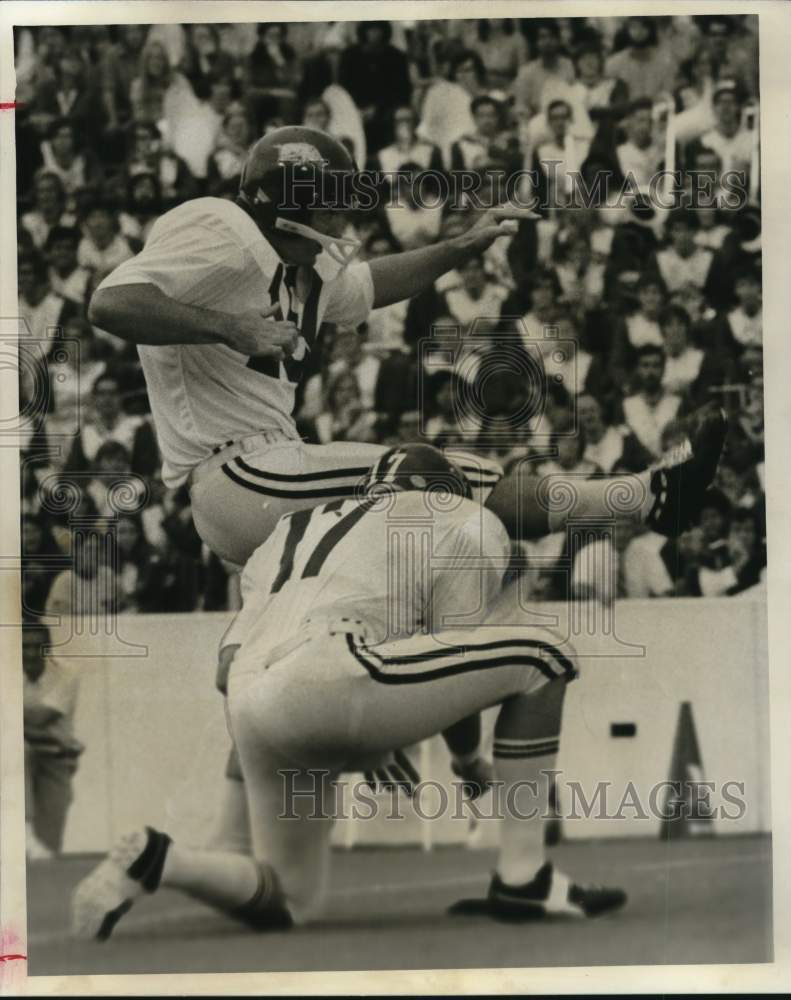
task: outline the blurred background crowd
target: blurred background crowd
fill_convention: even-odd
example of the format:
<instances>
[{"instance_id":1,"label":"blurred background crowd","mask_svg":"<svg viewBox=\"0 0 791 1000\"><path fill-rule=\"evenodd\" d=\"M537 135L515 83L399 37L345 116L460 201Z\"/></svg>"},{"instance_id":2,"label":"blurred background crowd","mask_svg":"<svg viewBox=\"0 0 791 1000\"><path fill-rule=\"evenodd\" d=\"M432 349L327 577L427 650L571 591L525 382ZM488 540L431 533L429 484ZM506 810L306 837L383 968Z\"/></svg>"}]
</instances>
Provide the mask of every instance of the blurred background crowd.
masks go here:
<instances>
[{"instance_id":1,"label":"blurred background crowd","mask_svg":"<svg viewBox=\"0 0 791 1000\"><path fill-rule=\"evenodd\" d=\"M737 595L762 586L765 566L760 190L757 152L757 20L753 15L289 24L120 25L16 28L19 333L35 342L23 351L21 387L28 439L23 450L23 585L27 612L64 611L113 593L120 611L163 612L224 609L238 601L232 578L194 532L186 490L166 490L136 349L90 326L85 306L101 278L140 249L159 214L195 195L234 198L249 144L272 127L299 122L328 131L347 143L360 166L404 174L376 208L354 220L364 259L416 247L462 232L475 218L471 209L425 204L415 193L426 171L474 170L495 200L504 172L534 168L538 195L551 194L553 206L412 301L376 310L361 330L325 327L313 373L299 389L297 423L306 439L396 442L419 439L470 450L507 466L533 454L537 471L590 475L645 468L678 439L680 418L708 399L718 399L733 419L715 491L698 524L678 541L628 528L577 549L566 535L548 537L523 552L535 560L525 579L536 597L623 597ZM577 174L590 184L605 173L651 194L650 178L665 165L681 171L686 191L696 170L710 177L715 204L686 208L679 194L668 210L635 196L590 208L568 207ZM75 520L113 514L107 483L127 472L147 495L143 510L113 520L118 555L114 567L101 566L102 533L73 531ZM50 500L68 477L82 486L69 511ZM616 570L603 585L590 554L605 546ZM733 170L743 179L738 205L725 199ZM453 351L431 352L432 330L439 328ZM74 575L87 582L109 572L115 578L75 590Z\"/></svg>"}]
</instances>

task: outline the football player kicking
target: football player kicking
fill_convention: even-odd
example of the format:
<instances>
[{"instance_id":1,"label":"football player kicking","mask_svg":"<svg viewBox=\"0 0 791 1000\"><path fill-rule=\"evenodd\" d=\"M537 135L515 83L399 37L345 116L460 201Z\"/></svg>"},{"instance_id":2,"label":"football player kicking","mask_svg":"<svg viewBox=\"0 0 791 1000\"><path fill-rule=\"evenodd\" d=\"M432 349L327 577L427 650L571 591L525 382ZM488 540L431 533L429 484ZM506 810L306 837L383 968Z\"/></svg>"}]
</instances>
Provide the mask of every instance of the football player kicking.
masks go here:
<instances>
[{"instance_id":1,"label":"football player kicking","mask_svg":"<svg viewBox=\"0 0 791 1000\"><path fill-rule=\"evenodd\" d=\"M338 774L376 768L399 749L429 737L487 707L500 705L495 729L494 766L500 793L500 851L484 909L495 916L592 916L624 904L622 890L577 885L543 856L549 772L557 751L565 684L577 674L576 653L546 629L515 627L513 590L500 591L509 556L509 538L502 516L530 530L542 517L520 518L519 483L512 484L512 510L502 489L496 504L473 504L464 475L429 445L410 445L387 452L369 473L360 496L287 515L244 568L244 605L230 636L229 712L245 778L253 841L253 856L185 848L148 826L127 834L77 887L72 900L73 931L79 936L106 939L137 898L162 886L177 888L261 929L304 924L321 913L325 900ZM621 503L622 515L677 534L695 514L713 477L726 433L723 413L711 407L698 414L687 443L659 468L639 475L581 482L565 514L611 515L613 490L629 492L635 502ZM445 629L447 620L482 610L485 626ZM431 550L423 562L414 538L428 524ZM515 802L519 789L533 797Z\"/></svg>"},{"instance_id":2,"label":"football player kicking","mask_svg":"<svg viewBox=\"0 0 791 1000\"><path fill-rule=\"evenodd\" d=\"M322 132L302 127L284 127L267 134L250 149L236 201L207 197L189 201L165 213L155 223L140 254L119 266L99 286L88 307L91 323L137 345L163 460L163 479L168 488L188 484L195 526L208 547L220 557L241 567L284 514L328 499L352 497L357 480L385 450L377 445L340 442L313 446L300 440L292 415L296 390L322 321L358 327L373 309L410 298L502 236L513 233L525 210L493 209L464 234L427 247L365 262L353 261L359 244L343 236L354 199L355 164L342 144Z\"/></svg>"}]
</instances>

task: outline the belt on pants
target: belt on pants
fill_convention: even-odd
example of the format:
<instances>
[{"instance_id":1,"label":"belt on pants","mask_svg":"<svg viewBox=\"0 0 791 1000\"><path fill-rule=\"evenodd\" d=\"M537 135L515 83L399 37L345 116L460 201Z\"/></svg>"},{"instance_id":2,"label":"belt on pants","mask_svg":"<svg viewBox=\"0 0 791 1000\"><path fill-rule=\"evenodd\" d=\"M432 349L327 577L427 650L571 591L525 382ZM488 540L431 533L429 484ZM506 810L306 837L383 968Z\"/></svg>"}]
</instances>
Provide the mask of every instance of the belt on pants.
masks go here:
<instances>
[{"instance_id":1,"label":"belt on pants","mask_svg":"<svg viewBox=\"0 0 791 1000\"><path fill-rule=\"evenodd\" d=\"M230 441L213 449L213 454L201 462L190 471L187 481L188 488L190 488L229 461L242 455L255 453L275 444L281 444L291 441L296 442L302 440L295 431L286 431L279 428L273 428L260 431L242 438L237 441Z\"/></svg>"}]
</instances>

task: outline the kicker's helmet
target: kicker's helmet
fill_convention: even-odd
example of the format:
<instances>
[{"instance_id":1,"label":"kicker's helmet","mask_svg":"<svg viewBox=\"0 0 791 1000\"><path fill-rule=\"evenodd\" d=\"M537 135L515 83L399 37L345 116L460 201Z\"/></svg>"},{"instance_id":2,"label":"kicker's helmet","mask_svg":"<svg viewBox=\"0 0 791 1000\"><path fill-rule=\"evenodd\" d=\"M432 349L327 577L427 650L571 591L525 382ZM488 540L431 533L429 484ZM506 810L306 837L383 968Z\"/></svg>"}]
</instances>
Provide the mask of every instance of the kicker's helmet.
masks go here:
<instances>
[{"instance_id":1,"label":"kicker's helmet","mask_svg":"<svg viewBox=\"0 0 791 1000\"><path fill-rule=\"evenodd\" d=\"M321 131L301 126L286 126L272 131L256 142L250 150L242 172L239 199L262 228L273 228L318 242L339 263L346 264L360 246L356 241L321 233L310 225L311 212L323 210L346 210L354 206L352 184L357 169L350 154L338 140Z\"/></svg>"},{"instance_id":2,"label":"kicker's helmet","mask_svg":"<svg viewBox=\"0 0 791 1000\"><path fill-rule=\"evenodd\" d=\"M443 491L468 499L472 499L471 487L462 470L448 459L435 447L424 444L409 443L391 448L381 456L365 477L363 487L366 492L374 493L391 489L403 491Z\"/></svg>"}]
</instances>

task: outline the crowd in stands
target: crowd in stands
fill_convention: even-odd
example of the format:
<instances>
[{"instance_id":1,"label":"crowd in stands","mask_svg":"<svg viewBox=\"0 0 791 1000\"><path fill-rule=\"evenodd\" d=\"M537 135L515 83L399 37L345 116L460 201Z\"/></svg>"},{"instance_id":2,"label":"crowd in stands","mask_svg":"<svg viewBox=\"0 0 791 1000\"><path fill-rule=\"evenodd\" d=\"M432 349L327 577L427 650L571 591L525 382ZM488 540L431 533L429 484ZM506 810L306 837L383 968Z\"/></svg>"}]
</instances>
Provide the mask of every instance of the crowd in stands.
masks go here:
<instances>
[{"instance_id":1,"label":"crowd in stands","mask_svg":"<svg viewBox=\"0 0 791 1000\"><path fill-rule=\"evenodd\" d=\"M508 466L533 454L538 475L557 470L585 476L646 468L679 438L679 420L706 400L717 399L732 416L728 444L711 500L696 526L676 541L627 528L594 544L612 548L614 593L602 594L588 560L565 534L524 547L542 568L526 572L537 597L596 596L736 595L762 585L765 565L760 199L757 152L758 61L756 16L711 14L704 16L499 20L22 27L16 29L19 334L40 346L21 367L22 410L29 415L23 452L23 586L28 613L67 609L73 593L67 574L96 577L99 547L90 536L71 546L73 519L113 513L106 485L114 474L131 474L148 497L142 510L117 517L114 592L119 610L149 612L225 608L236 599L225 568L205 550L192 524L188 493L162 485L159 454L136 349L91 326L85 308L99 280L140 249L160 213L196 195L234 198L250 142L279 124L305 123L345 141L360 166L400 175L376 207L354 220L364 259L418 247L463 231L476 218L472 207L429 204L416 193L425 172L474 171L495 200L504 174L532 168L541 215L413 300L376 310L361 330L327 327L298 400L298 427L310 441L358 440L389 444L417 439L468 449ZM695 170L710 178L713 203L657 205L650 180L661 168L682 171L681 190L690 192ZM573 203L578 177L589 184L604 176L635 181L629 197L585 208ZM48 499L70 475L82 484L77 506L63 512ZM744 195L737 204L727 197L735 170ZM39 356L48 364L48 385L42 393ZM453 351L431 351L437 337Z\"/></svg>"}]
</instances>

